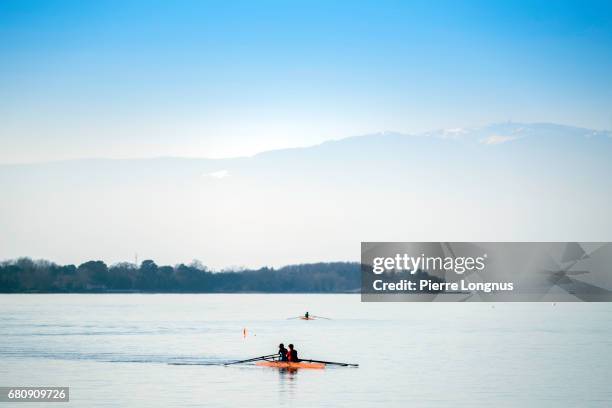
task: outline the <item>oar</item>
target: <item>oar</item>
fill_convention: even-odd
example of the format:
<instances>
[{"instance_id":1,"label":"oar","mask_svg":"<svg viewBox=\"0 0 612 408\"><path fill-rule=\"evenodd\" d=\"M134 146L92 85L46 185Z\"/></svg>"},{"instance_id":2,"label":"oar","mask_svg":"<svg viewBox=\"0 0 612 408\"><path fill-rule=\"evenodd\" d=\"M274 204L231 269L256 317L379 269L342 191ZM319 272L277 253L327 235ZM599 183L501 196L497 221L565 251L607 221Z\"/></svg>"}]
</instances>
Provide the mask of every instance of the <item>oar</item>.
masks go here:
<instances>
[{"instance_id":1,"label":"oar","mask_svg":"<svg viewBox=\"0 0 612 408\"><path fill-rule=\"evenodd\" d=\"M358 364L350 363L346 363L334 362L317 360L307 359L300 359L300 361L312 362L317 363L322 363L331 365L350 366L358 367L359 366Z\"/></svg>"},{"instance_id":2,"label":"oar","mask_svg":"<svg viewBox=\"0 0 612 408\"><path fill-rule=\"evenodd\" d=\"M323 319L331 320L331 318L330 318L319 316L312 315L311 317L313 317Z\"/></svg>"},{"instance_id":3,"label":"oar","mask_svg":"<svg viewBox=\"0 0 612 408\"><path fill-rule=\"evenodd\" d=\"M229 365L243 363L261 360L263 360L277 356L279 355L277 354L274 354L270 355L262 356L244 360L236 361L228 363L223 364L225 365Z\"/></svg>"}]
</instances>

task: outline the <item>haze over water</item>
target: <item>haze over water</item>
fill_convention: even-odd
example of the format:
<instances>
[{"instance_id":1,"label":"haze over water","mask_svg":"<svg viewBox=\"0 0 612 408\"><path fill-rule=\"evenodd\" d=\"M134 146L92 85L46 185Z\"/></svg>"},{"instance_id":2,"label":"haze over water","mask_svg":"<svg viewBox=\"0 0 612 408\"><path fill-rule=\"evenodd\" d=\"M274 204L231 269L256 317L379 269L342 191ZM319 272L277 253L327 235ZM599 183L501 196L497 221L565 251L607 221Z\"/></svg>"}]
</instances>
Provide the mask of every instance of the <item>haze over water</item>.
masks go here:
<instances>
[{"instance_id":1,"label":"haze over water","mask_svg":"<svg viewBox=\"0 0 612 408\"><path fill-rule=\"evenodd\" d=\"M339 406L366 407L385 402L384 406L555 406L611 406L612 394L609 383L612 305L607 303L521 304L360 303L359 295L74 295L0 295L0 384L4 386L70 386L71 405L100 407L121 406L155 407L180 406ZM328 368L324 370L302 370L292 373L249 365L223 366L210 364L274 353L279 342L294 343L303 358L360 363L360 368ZM307 312L333 319L310 321L286 319ZM241 334L246 326L248 335L246 339Z\"/></svg>"}]
</instances>

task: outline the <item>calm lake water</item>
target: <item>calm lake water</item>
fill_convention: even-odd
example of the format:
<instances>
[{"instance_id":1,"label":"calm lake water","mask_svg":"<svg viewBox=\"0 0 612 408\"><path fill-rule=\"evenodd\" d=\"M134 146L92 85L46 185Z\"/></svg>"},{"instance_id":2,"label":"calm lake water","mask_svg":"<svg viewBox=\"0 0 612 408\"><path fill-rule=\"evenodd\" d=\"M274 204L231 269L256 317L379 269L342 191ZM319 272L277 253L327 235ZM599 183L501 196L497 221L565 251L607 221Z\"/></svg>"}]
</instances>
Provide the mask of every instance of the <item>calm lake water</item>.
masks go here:
<instances>
[{"instance_id":1,"label":"calm lake water","mask_svg":"<svg viewBox=\"0 0 612 408\"><path fill-rule=\"evenodd\" d=\"M0 295L0 386L70 386L71 406L103 407L280 406L303 407L429 406L436 407L512 406L555 407L612 406L612 304L577 303L553 304L421 303L361 303L359 295ZM302 370L292 373L254 366L174 365L169 363L212 363L274 353L279 342L295 343L301 357L360 363L360 368L328 368L324 370ZM310 321L286 320L307 311L334 319ZM249 335L243 339L242 329L246 327Z\"/></svg>"}]
</instances>

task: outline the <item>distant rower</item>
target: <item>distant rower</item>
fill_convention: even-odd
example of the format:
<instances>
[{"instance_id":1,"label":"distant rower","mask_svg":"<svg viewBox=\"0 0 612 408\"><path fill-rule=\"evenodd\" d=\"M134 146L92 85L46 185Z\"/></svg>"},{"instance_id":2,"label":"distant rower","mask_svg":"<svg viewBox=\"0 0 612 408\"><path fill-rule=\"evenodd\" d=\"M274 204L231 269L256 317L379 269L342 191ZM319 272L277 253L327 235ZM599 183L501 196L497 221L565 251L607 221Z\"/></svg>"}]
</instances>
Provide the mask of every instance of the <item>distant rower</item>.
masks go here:
<instances>
[{"instance_id":1,"label":"distant rower","mask_svg":"<svg viewBox=\"0 0 612 408\"><path fill-rule=\"evenodd\" d=\"M304 316L306 318L304 319L309 319L309 312L307 311Z\"/></svg>"}]
</instances>

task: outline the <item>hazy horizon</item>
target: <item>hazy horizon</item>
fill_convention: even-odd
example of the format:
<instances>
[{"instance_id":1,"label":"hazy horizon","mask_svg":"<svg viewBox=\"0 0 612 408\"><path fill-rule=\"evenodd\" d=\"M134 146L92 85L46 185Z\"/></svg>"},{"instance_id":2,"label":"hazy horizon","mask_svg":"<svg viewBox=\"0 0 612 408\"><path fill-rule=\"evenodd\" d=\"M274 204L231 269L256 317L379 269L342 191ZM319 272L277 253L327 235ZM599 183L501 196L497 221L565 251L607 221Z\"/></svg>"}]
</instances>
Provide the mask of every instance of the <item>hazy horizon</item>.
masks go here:
<instances>
[{"instance_id":1,"label":"hazy horizon","mask_svg":"<svg viewBox=\"0 0 612 408\"><path fill-rule=\"evenodd\" d=\"M109 263L134 260L134 255L171 265L196 259L213 268L274 266L321 261L358 261L360 241L611 241L612 221L606 214L612 195L611 179L612 133L552 124L503 123L472 129L449 129L417 135L386 133L344 139L304 148L273 151L247 158L219 159L84 160L0 167L0 189L5 195L0 204L0 222L5 233L0 237L0 259L28 256L63 263L79 263L97 258Z\"/></svg>"},{"instance_id":2,"label":"hazy horizon","mask_svg":"<svg viewBox=\"0 0 612 408\"><path fill-rule=\"evenodd\" d=\"M476 126L459 126L448 128L437 128L431 129L421 132L411 133L401 132L393 130L385 130L364 134L357 134L338 137L334 137L315 143L296 146L282 146L266 150L262 150L249 154L234 156L211 157L190 155L183 156L177 155L144 156L124 157L100 156L86 156L70 158L36 161L12 162L0 162L0 166L5 165L28 165L57 163L73 161L96 160L131 160L164 159L183 159L206 160L220 160L247 159L266 153L297 149L305 149L319 146L329 142L337 142L353 138L368 137L389 134L399 135L408 137L429 136L439 133L448 135L466 133L469 131L484 129L491 126L504 125L516 125L521 126L542 125L563 126L569 128L579 129L608 134L612 137L612 129L592 129L570 124L546 122L535 122L529 123L517 121L506 121L502 122L483 124Z\"/></svg>"}]
</instances>

